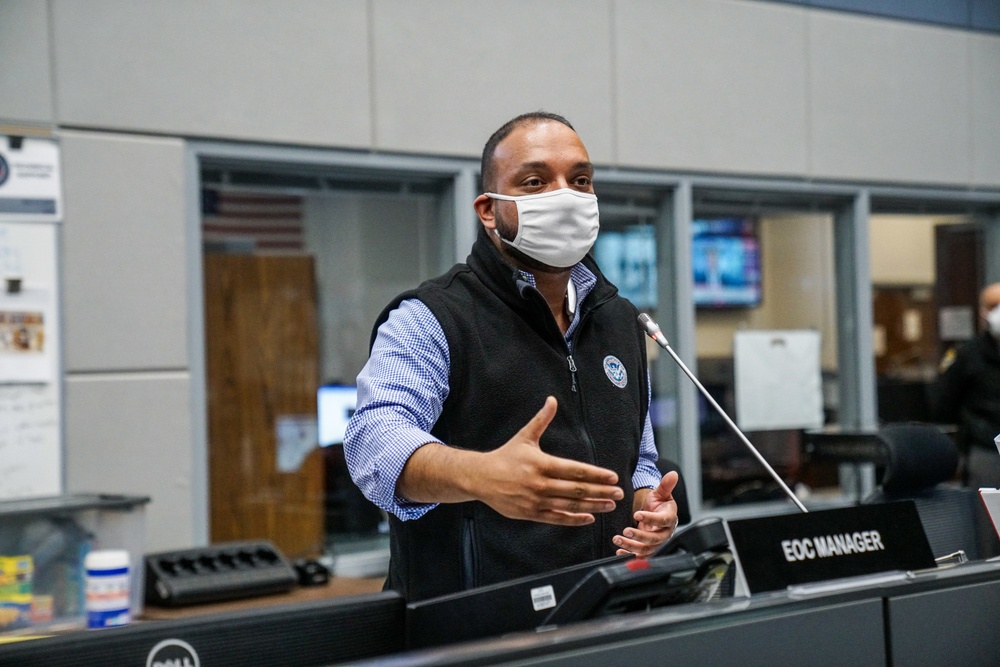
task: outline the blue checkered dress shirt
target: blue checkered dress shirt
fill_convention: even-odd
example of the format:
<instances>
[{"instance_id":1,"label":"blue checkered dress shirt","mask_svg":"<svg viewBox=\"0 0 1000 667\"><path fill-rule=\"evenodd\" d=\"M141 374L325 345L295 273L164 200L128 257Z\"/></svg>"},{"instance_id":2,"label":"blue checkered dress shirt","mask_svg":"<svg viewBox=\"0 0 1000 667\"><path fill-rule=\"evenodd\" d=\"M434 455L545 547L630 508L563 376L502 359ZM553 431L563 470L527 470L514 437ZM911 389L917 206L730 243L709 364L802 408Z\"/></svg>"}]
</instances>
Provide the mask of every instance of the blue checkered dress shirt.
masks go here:
<instances>
[{"instance_id":1,"label":"blue checkered dress shirt","mask_svg":"<svg viewBox=\"0 0 1000 667\"><path fill-rule=\"evenodd\" d=\"M404 520L418 518L437 505L411 502L395 493L397 480L409 456L423 444L440 441L429 433L439 416L449 392L450 355L445 334L431 311L420 300L410 299L402 302L379 328L369 359L357 378L358 396L357 409L350 421L345 436L345 453L355 481L366 496L377 505ZM661 479L655 464L657 456L650 419L647 412L640 448L640 457L632 478L633 488L655 488ZM577 303L581 304L597 283L594 274L580 263L570 271L577 295ZM580 319L578 306L565 336L568 346ZM522 271L523 278L534 286L534 276Z\"/></svg>"}]
</instances>

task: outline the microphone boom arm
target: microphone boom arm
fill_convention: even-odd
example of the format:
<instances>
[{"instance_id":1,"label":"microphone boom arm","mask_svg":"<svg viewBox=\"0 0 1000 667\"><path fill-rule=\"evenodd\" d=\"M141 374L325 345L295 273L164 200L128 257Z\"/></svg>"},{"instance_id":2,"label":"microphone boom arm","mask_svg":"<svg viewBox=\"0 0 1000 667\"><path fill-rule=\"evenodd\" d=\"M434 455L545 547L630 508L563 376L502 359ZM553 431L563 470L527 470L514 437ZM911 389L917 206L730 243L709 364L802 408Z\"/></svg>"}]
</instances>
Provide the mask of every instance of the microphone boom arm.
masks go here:
<instances>
[{"instance_id":1,"label":"microphone boom arm","mask_svg":"<svg viewBox=\"0 0 1000 667\"><path fill-rule=\"evenodd\" d=\"M651 338L672 357L675 362L700 391L706 399L724 420L733 432L743 443L777 483L787 496L798 508L802 513L809 513L804 505L727 414L670 346L660 328L646 313L639 315L639 323L647 334Z\"/></svg>"}]
</instances>

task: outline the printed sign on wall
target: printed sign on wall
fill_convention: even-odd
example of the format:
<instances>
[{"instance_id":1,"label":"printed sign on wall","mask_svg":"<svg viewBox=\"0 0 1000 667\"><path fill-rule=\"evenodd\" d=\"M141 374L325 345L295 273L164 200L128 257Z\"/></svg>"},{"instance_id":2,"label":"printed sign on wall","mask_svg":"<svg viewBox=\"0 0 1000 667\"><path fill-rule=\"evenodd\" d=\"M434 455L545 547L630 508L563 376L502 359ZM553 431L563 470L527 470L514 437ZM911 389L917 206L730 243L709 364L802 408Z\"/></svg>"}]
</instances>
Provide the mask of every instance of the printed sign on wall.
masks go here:
<instances>
[{"instance_id":1,"label":"printed sign on wall","mask_svg":"<svg viewBox=\"0 0 1000 667\"><path fill-rule=\"evenodd\" d=\"M54 226L25 223L0 223L0 384L54 382L57 372L54 355L56 327L55 297L56 293L56 231Z\"/></svg>"},{"instance_id":2,"label":"printed sign on wall","mask_svg":"<svg viewBox=\"0 0 1000 667\"><path fill-rule=\"evenodd\" d=\"M59 339L58 233L62 215L61 186L58 143L50 138L0 136L0 499L17 499L62 493L62 424Z\"/></svg>"},{"instance_id":3,"label":"printed sign on wall","mask_svg":"<svg viewBox=\"0 0 1000 667\"><path fill-rule=\"evenodd\" d=\"M57 222L62 214L58 147L54 141L46 139L6 137L0 134L0 220L10 220L44 222Z\"/></svg>"}]
</instances>

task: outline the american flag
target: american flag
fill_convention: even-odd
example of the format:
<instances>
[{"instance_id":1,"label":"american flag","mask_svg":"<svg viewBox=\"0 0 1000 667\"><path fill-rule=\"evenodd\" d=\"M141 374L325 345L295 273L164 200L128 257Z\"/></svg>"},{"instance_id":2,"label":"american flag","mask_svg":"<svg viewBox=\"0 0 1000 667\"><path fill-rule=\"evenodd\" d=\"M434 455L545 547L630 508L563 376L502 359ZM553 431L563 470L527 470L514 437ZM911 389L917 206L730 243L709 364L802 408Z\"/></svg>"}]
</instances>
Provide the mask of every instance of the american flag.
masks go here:
<instances>
[{"instance_id":1,"label":"american flag","mask_svg":"<svg viewBox=\"0 0 1000 667\"><path fill-rule=\"evenodd\" d=\"M304 247L302 216L302 198L298 196L204 188L202 192L202 243L212 247L258 251L302 251Z\"/></svg>"}]
</instances>

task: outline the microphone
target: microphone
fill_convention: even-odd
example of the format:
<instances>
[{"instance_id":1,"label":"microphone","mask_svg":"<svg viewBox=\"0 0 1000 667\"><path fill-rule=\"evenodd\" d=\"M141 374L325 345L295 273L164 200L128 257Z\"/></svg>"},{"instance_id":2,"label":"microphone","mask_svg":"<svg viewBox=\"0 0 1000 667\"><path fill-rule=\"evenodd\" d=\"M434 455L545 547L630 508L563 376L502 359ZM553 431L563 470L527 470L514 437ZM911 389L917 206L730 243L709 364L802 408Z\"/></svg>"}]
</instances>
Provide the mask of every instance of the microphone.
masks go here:
<instances>
[{"instance_id":1,"label":"microphone","mask_svg":"<svg viewBox=\"0 0 1000 667\"><path fill-rule=\"evenodd\" d=\"M809 513L806 508L739 428L726 413L679 357L670 346L667 339L659 327L647 313L641 313L638 317L638 322L647 335L669 354L681 369L695 385L706 399L720 415L732 430L777 483L786 495L798 508L802 513Z\"/></svg>"}]
</instances>

